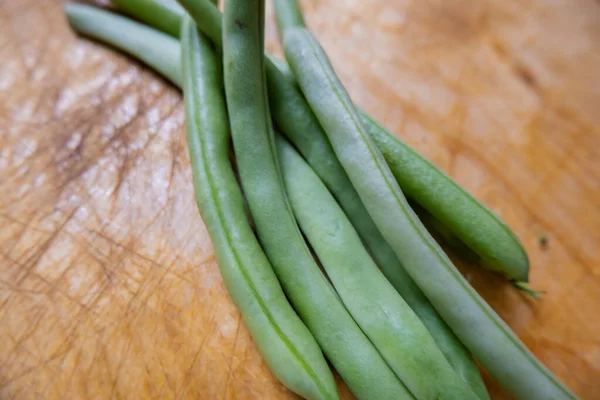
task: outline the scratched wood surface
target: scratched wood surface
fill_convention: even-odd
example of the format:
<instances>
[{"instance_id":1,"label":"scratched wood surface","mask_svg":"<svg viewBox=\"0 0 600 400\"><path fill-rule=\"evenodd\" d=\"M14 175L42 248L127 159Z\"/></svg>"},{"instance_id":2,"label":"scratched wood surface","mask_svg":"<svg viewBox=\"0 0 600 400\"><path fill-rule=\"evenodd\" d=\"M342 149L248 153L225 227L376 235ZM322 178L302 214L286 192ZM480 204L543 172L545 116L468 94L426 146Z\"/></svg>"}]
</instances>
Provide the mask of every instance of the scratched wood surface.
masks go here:
<instances>
[{"instance_id":1,"label":"scratched wood surface","mask_svg":"<svg viewBox=\"0 0 600 400\"><path fill-rule=\"evenodd\" d=\"M110 49L76 37L68 27L58 0L1 0L0 5L0 319L0 399L264 399L293 398L269 373L224 287L216 265L212 245L194 202L189 161L184 135L182 102L177 90L139 64ZM302 2L309 26L321 40L354 101L430 158L500 214L521 238L530 253L532 286L548 291L542 302L526 299L496 276L465 265L462 269L474 285L540 359L584 399L600 399L600 249L600 3L590 0L424 0L307 0ZM267 49L279 52L270 3ZM487 376L486 382L495 399L511 398ZM350 396L340 383L345 399Z\"/></svg>"}]
</instances>

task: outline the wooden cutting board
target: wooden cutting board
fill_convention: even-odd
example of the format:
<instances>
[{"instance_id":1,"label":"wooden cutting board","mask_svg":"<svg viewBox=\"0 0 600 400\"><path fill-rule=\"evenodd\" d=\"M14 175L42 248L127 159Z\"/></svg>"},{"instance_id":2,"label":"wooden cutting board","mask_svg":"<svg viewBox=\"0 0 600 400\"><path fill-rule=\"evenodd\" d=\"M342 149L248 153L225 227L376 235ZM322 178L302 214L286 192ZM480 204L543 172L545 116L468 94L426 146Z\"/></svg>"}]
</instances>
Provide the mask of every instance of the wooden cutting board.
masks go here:
<instances>
[{"instance_id":1,"label":"wooden cutting board","mask_svg":"<svg viewBox=\"0 0 600 400\"><path fill-rule=\"evenodd\" d=\"M294 398L273 377L262 360L223 285L208 234L195 206L183 124L183 109L179 92L145 67L108 48L76 37L69 29L57 0L2 0L0 8L0 399L277 399ZM308 23L331 56L332 62L356 102L440 166L507 220L526 246L531 258L531 285L548 292L540 302L526 298L495 275L464 265L462 269L470 281L535 354L583 399L600 399L600 140L600 4L591 0L370 0L302 0ZM267 32L269 50L279 52L270 2ZM494 399L510 398L490 377L485 378ZM352 397L340 382L344 398Z\"/></svg>"}]
</instances>

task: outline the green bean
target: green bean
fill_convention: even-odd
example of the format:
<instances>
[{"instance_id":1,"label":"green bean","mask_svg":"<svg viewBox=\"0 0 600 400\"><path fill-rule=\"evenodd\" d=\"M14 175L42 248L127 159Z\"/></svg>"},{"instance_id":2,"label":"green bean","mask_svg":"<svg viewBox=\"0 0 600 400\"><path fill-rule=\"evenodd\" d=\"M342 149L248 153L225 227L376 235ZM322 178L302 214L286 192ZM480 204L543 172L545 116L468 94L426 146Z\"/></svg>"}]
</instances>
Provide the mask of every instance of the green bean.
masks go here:
<instances>
[{"instance_id":1,"label":"green bean","mask_svg":"<svg viewBox=\"0 0 600 400\"><path fill-rule=\"evenodd\" d=\"M267 104L262 52L261 27L264 22L261 0L229 0L225 7L223 47L226 96L230 115L234 148L241 181L255 225L259 239L288 297L317 340L326 355L357 397L364 399L399 398L412 398L352 318L314 260L294 219L283 185L274 142L274 136ZM322 389L323 398L336 398L337 394L327 386ZM258 7L262 13L255 12Z\"/></svg>"},{"instance_id":2,"label":"green bean","mask_svg":"<svg viewBox=\"0 0 600 400\"><path fill-rule=\"evenodd\" d=\"M309 399L320 399L324 380L332 380L328 366L314 338L290 306L265 255L256 239L246 218L242 196L229 161L229 133L227 112L222 90L221 63L208 40L199 34L195 24L186 16L182 25L182 58L187 137L193 169L193 180L199 208L212 240L220 270L230 295L239 309L258 347L270 368L282 383L295 392Z\"/></svg>"},{"instance_id":3,"label":"green bean","mask_svg":"<svg viewBox=\"0 0 600 400\"><path fill-rule=\"evenodd\" d=\"M376 225L394 250L407 271L451 328L487 370L507 388L515 397L523 399L562 399L575 397L519 340L510 329L484 301L462 276L423 226L409 206L385 160L364 128L360 117L344 88L335 74L325 53L309 32L302 28L292 28L285 31L284 48L287 60L306 98L322 125L335 151Z\"/></svg>"},{"instance_id":4,"label":"green bean","mask_svg":"<svg viewBox=\"0 0 600 400\"><path fill-rule=\"evenodd\" d=\"M511 279L526 282L528 281L529 262L527 254L519 240L503 221L492 211L425 158L386 130L372 118L363 112L361 115L363 124L370 136L385 158L398 183L406 195L416 201L480 256L486 268L502 273Z\"/></svg>"},{"instance_id":5,"label":"green bean","mask_svg":"<svg viewBox=\"0 0 600 400\"><path fill-rule=\"evenodd\" d=\"M141 21L174 37L179 37L182 17L186 12L177 2L170 0L112 0L113 4L126 13L133 16Z\"/></svg>"},{"instance_id":6,"label":"green bean","mask_svg":"<svg viewBox=\"0 0 600 400\"><path fill-rule=\"evenodd\" d=\"M344 304L354 318L395 372L418 399L476 399L467 383L459 379L423 324L377 267L363 246L361 240L346 216L320 179L287 142L278 139L277 143L285 185L297 221L316 253Z\"/></svg>"},{"instance_id":7,"label":"green bean","mask_svg":"<svg viewBox=\"0 0 600 400\"><path fill-rule=\"evenodd\" d=\"M64 8L73 29L87 36L114 46L118 48L151 66L178 86L181 86L181 76L180 47L178 41L171 37L146 26L115 14L94 7L81 4L65 4Z\"/></svg>"},{"instance_id":8,"label":"green bean","mask_svg":"<svg viewBox=\"0 0 600 400\"><path fill-rule=\"evenodd\" d=\"M294 86L280 80L290 79L274 70L267 65L267 70L270 71L269 100L276 119L286 129L287 135L301 151L304 156L336 197L356 228L378 264L386 276L424 323L442 351L459 376L469 382L480 398L487 399L488 395L478 370L469 353L435 311L429 302L407 274L390 247L376 228L355 191L345 172L337 160L318 122L308 107L304 99ZM153 39L149 37L147 42L151 43ZM121 38L124 41L128 40L126 36ZM293 108L291 104L299 105ZM177 76L170 79L177 80Z\"/></svg>"}]
</instances>

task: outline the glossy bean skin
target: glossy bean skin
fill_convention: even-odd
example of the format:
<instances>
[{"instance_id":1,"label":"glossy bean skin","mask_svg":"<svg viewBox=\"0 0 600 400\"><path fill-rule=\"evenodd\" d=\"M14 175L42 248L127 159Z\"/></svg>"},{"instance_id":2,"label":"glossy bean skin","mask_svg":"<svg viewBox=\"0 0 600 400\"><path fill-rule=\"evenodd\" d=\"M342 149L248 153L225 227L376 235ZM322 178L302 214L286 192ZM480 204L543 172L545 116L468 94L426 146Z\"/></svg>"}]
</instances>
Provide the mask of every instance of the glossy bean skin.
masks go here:
<instances>
[{"instance_id":1,"label":"glossy bean skin","mask_svg":"<svg viewBox=\"0 0 600 400\"><path fill-rule=\"evenodd\" d=\"M330 374L328 366L314 338L289 304L267 259L254 235L246 217L242 195L229 160L229 132L227 111L222 89L221 62L208 39L198 34L196 26L186 17L182 26L182 58L187 139L193 171L193 179L198 206L211 238L220 270L230 295L240 311L260 351L270 368L282 383L293 391L309 399L320 398L320 374Z\"/></svg>"},{"instance_id":2,"label":"glossy bean skin","mask_svg":"<svg viewBox=\"0 0 600 400\"><path fill-rule=\"evenodd\" d=\"M80 33L116 47L149 65L178 86L181 86L181 69L179 41L168 35L119 15L83 4L69 3L63 7L73 29ZM152 40L148 40L149 36Z\"/></svg>"},{"instance_id":3,"label":"glossy bean skin","mask_svg":"<svg viewBox=\"0 0 600 400\"><path fill-rule=\"evenodd\" d=\"M373 223L347 176L334 154L329 143L314 116L302 96L291 82L294 78L279 73L267 63L267 78L271 77L269 88L269 99L273 113L281 127L285 128L293 142L334 195L351 220L378 264L388 279L422 320L444 354L459 376L469 382L481 399L487 399L488 395L478 370L470 354L439 316L425 297L408 275ZM172 74L167 78L176 83L180 79L177 74ZM121 36L121 46L127 46L127 36ZM148 43L152 43L153 37L146 33ZM163 63L173 62L168 59L161 59ZM360 392L355 382L354 392ZM168 71L175 71L172 65Z\"/></svg>"},{"instance_id":4,"label":"glossy bean skin","mask_svg":"<svg viewBox=\"0 0 600 400\"><path fill-rule=\"evenodd\" d=\"M349 314L314 260L295 221L284 189L274 142L274 134L267 105L260 25L264 23L262 15L255 15L257 7L262 11L262 2L255 0L229 0L225 6L223 45L225 88L231 123L233 142L241 181L260 242L293 306L314 335L325 354L356 396L365 399L398 398L412 398ZM338 396L335 388L324 384L321 392L322 398L334 399Z\"/></svg>"},{"instance_id":5,"label":"glossy bean skin","mask_svg":"<svg viewBox=\"0 0 600 400\"><path fill-rule=\"evenodd\" d=\"M287 60L303 92L326 132L338 157L374 221L410 275L446 322L486 369L518 399L571 399L576 397L519 341L519 339L466 281L423 226L409 206L385 160L363 126L362 121L347 93L335 74L325 53L318 43L306 29L292 28L285 32L284 47Z\"/></svg>"},{"instance_id":6,"label":"glossy bean skin","mask_svg":"<svg viewBox=\"0 0 600 400\"><path fill-rule=\"evenodd\" d=\"M277 142L285 185L296 219L323 266L346 307L395 372L417 399L477 399L476 395L467 384L456 375L424 325L380 271L362 244L361 240L343 211L320 179L288 142L281 139Z\"/></svg>"}]
</instances>

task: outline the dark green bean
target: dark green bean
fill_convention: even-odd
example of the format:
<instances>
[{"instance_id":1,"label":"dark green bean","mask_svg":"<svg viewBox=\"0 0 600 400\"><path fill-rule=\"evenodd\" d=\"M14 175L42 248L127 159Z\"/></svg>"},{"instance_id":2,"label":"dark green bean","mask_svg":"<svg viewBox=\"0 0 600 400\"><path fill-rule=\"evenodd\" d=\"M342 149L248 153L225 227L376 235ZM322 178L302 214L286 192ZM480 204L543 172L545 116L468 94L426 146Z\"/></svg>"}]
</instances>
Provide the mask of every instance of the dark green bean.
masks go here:
<instances>
[{"instance_id":1,"label":"dark green bean","mask_svg":"<svg viewBox=\"0 0 600 400\"><path fill-rule=\"evenodd\" d=\"M343 86L335 74L325 53L318 43L305 28L291 28L285 32L284 47L287 60L303 92L325 131L335 151L372 218L383 235L390 244L407 271L451 328L487 370L507 388L512 394L521 399L566 399L575 397L519 340L509 328L466 281L423 226L409 206L385 160L363 126L361 119Z\"/></svg>"},{"instance_id":2,"label":"dark green bean","mask_svg":"<svg viewBox=\"0 0 600 400\"><path fill-rule=\"evenodd\" d=\"M225 87L237 164L242 184L260 241L293 305L314 336L329 359L357 397L365 399L400 398L412 398L349 314L313 259L292 214L281 178L265 91L264 59L262 51L261 28L263 23L262 2L258 0L229 0L225 6L223 44ZM337 398L337 393L328 386L324 386L321 392L322 398Z\"/></svg>"},{"instance_id":3,"label":"dark green bean","mask_svg":"<svg viewBox=\"0 0 600 400\"><path fill-rule=\"evenodd\" d=\"M529 264L527 254L519 240L510 229L497 215L424 157L389 132L364 112L361 115L363 124L372 139L382 153L398 183L405 194L417 202L480 256L486 268L502 273L511 279L526 282L528 281Z\"/></svg>"}]
</instances>

